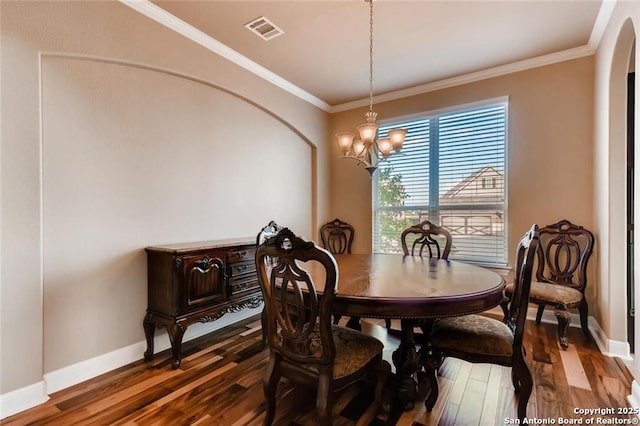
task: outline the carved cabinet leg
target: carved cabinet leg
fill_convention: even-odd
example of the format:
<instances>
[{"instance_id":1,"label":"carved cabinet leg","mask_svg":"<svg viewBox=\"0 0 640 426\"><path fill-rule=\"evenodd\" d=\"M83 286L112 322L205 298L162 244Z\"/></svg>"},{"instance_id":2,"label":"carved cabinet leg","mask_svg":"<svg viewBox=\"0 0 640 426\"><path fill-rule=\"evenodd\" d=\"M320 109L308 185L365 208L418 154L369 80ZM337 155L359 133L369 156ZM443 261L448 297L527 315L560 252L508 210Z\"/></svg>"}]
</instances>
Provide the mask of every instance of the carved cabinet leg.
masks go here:
<instances>
[{"instance_id":1,"label":"carved cabinet leg","mask_svg":"<svg viewBox=\"0 0 640 426\"><path fill-rule=\"evenodd\" d=\"M568 329L571 319L570 314L568 311L560 309L555 309L555 314L557 318L558 324L558 332L559 342L562 348L565 350L568 348L568 342L567 333Z\"/></svg>"},{"instance_id":2,"label":"carved cabinet leg","mask_svg":"<svg viewBox=\"0 0 640 426\"><path fill-rule=\"evenodd\" d=\"M147 344L147 348L144 354L144 358L147 362L153 358L154 350L154 336L156 325L153 320L153 316L151 313L147 313L143 321L143 326L146 340Z\"/></svg>"},{"instance_id":3,"label":"carved cabinet leg","mask_svg":"<svg viewBox=\"0 0 640 426\"><path fill-rule=\"evenodd\" d=\"M182 351L181 350L182 340L185 330L185 329L181 323L173 323L168 329L168 334L170 339L172 350L173 358L172 365L172 369L176 369L180 367Z\"/></svg>"}]
</instances>

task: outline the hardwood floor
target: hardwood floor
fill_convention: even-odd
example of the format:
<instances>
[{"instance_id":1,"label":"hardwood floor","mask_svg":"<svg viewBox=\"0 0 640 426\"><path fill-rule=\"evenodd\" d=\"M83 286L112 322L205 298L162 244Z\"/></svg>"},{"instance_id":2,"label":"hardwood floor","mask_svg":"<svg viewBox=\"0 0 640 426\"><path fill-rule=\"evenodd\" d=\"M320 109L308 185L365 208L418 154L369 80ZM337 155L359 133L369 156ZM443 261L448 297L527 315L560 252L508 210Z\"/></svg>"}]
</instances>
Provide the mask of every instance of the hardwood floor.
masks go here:
<instances>
[{"instance_id":1,"label":"hardwood floor","mask_svg":"<svg viewBox=\"0 0 640 426\"><path fill-rule=\"evenodd\" d=\"M139 361L53 394L47 403L0 421L4 425L260 425L264 417L262 379L268 356L267 350L262 349L259 318L254 318L185 343L182 367L171 371L169 350L160 353L150 362ZM560 350L556 340L556 330L554 325L528 323L526 333L527 352L536 385L528 406L528 417L543 419L573 418L582 420L613 417L574 414L574 409L627 407L626 396L630 394L632 378L621 361L601 355L593 341L586 340L578 329L572 327L569 334L570 346L567 351ZM447 358L440 372L440 397L432 413L426 413L422 403L418 402L412 411L392 413L386 416L376 413L371 390L363 386L355 386L340 393L334 405L334 425L490 425L507 424L506 420L515 416L515 402L509 369L485 364L472 364ZM314 392L282 383L279 388L280 396L276 414L276 425L301 425L314 424ZM388 361L399 340L387 333L382 321L363 320L363 331L375 335L385 343L385 357Z\"/></svg>"}]
</instances>

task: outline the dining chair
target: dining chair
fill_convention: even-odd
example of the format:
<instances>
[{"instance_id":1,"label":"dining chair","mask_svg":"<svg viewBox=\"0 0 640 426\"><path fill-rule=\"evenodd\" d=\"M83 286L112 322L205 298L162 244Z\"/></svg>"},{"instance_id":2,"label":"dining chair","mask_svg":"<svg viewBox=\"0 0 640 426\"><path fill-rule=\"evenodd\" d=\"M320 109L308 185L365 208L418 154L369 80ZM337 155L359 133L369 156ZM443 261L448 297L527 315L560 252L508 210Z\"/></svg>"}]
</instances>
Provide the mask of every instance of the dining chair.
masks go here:
<instances>
[{"instance_id":1,"label":"dining chair","mask_svg":"<svg viewBox=\"0 0 640 426\"><path fill-rule=\"evenodd\" d=\"M422 352L421 363L427 371L427 377L431 386L431 393L425 401L427 410L431 411L438 397L438 371L445 357L452 357L475 363L488 363L511 367L511 375L513 386L518 395L517 415L522 425L526 416L526 407L533 388L533 378L527 362L523 341L535 254L539 239L538 227L534 224L518 243L515 258L515 275L512 298L508 307L508 313L505 322L492 318L475 314L458 317L444 318L435 321L430 336L427 351Z\"/></svg>"},{"instance_id":2,"label":"dining chair","mask_svg":"<svg viewBox=\"0 0 640 426\"><path fill-rule=\"evenodd\" d=\"M571 320L569 309L578 308L580 316L581 328L585 337L589 338L590 334L588 327L588 305L584 294L587 283L587 270L588 262L593 250L594 236L590 231L567 220L562 220L556 223L540 228L540 241L538 247L536 276L531 285L530 302L538 305L536 317L536 324L540 323L546 305L552 306L558 323L558 339L560 345L565 351L568 347L567 331ZM507 285L505 293L509 298L513 292L513 285Z\"/></svg>"},{"instance_id":3,"label":"dining chair","mask_svg":"<svg viewBox=\"0 0 640 426\"><path fill-rule=\"evenodd\" d=\"M401 233L401 243L404 256L413 256L418 255L422 257L424 252L426 257L425 247L428 249L428 258L433 258L448 259L452 245L452 237L448 230L427 220L425 220L420 223L407 228ZM391 321L385 318L385 324L387 329L391 329ZM408 249L411 244L411 250Z\"/></svg>"},{"instance_id":4,"label":"dining chair","mask_svg":"<svg viewBox=\"0 0 640 426\"><path fill-rule=\"evenodd\" d=\"M407 256L409 255L416 256L416 248L419 248L418 255L423 256L424 249L427 248L430 258L434 258L448 259L452 245L452 238L450 233L446 229L427 220L404 230L401 235L401 242L404 255ZM411 251L408 247L408 242L411 242Z\"/></svg>"},{"instance_id":5,"label":"dining chair","mask_svg":"<svg viewBox=\"0 0 640 426\"><path fill-rule=\"evenodd\" d=\"M354 237L355 231L353 226L337 218L321 226L320 231L320 235L323 247L333 254L350 254ZM346 326L361 331L360 318L356 317L351 317ZM338 314L334 314L334 324L338 324L343 315Z\"/></svg>"},{"instance_id":6,"label":"dining chair","mask_svg":"<svg viewBox=\"0 0 640 426\"><path fill-rule=\"evenodd\" d=\"M270 425L274 420L277 396L277 387L281 377L317 389L316 406L318 417L322 425L331 425L332 394L359 380L376 380L376 401L380 403L386 378L390 373L390 365L382 359L383 344L378 340L354 330L331 324L331 309L335 297L338 274L336 261L330 252L298 237L289 228L284 228L259 246L256 253L256 267L266 306L267 339L269 350L269 359L264 384L264 393L267 407L264 425ZM305 268L319 268L325 278L322 283L315 283ZM269 265L265 258L277 259L274 265ZM320 289L322 297L317 296Z\"/></svg>"},{"instance_id":7,"label":"dining chair","mask_svg":"<svg viewBox=\"0 0 640 426\"><path fill-rule=\"evenodd\" d=\"M355 232L353 226L337 218L322 225L320 229L320 236L324 248L328 250L333 254L338 254L351 253L352 245Z\"/></svg>"}]
</instances>

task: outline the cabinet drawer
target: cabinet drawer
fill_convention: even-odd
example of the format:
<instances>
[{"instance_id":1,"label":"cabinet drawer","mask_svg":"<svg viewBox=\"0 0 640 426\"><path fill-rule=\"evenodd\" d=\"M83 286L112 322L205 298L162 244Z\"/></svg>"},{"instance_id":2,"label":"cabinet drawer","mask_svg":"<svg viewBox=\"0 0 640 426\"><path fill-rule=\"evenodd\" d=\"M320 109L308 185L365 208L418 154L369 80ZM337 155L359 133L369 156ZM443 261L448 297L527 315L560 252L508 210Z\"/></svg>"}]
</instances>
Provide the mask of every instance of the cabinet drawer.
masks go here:
<instances>
[{"instance_id":1,"label":"cabinet drawer","mask_svg":"<svg viewBox=\"0 0 640 426\"><path fill-rule=\"evenodd\" d=\"M252 292L259 291L258 281L254 257L255 250L251 250L251 260L243 262L230 263L229 268L229 283L232 296L236 296L239 294L252 291Z\"/></svg>"},{"instance_id":2,"label":"cabinet drawer","mask_svg":"<svg viewBox=\"0 0 640 426\"><path fill-rule=\"evenodd\" d=\"M251 262L237 263L229 265L229 278L231 283L239 279L243 279L247 276L257 277L257 274L255 264L252 260Z\"/></svg>"},{"instance_id":3,"label":"cabinet drawer","mask_svg":"<svg viewBox=\"0 0 640 426\"><path fill-rule=\"evenodd\" d=\"M239 250L229 251L228 256L228 260L229 264L249 262L255 262L255 256L256 248L247 248Z\"/></svg>"},{"instance_id":4,"label":"cabinet drawer","mask_svg":"<svg viewBox=\"0 0 640 426\"><path fill-rule=\"evenodd\" d=\"M240 279L236 280L231 283L231 295L236 296L245 292L254 292L257 290L259 291L259 287L257 276L245 276L244 279Z\"/></svg>"}]
</instances>

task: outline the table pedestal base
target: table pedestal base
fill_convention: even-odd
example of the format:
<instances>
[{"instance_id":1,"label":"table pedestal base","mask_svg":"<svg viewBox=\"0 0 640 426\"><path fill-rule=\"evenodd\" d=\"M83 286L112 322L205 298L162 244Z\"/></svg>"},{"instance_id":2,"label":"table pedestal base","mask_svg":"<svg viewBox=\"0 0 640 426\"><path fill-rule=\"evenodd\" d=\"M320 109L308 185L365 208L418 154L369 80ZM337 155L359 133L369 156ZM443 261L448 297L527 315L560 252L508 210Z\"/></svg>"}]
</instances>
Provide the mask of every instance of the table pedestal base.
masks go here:
<instances>
[{"instance_id":1,"label":"table pedestal base","mask_svg":"<svg viewBox=\"0 0 640 426\"><path fill-rule=\"evenodd\" d=\"M413 329L413 322L406 320L401 320L402 335L400 344L397 350L393 352L392 359L396 369L397 393L397 397L400 403L404 405L405 410L413 409L415 400L417 393L417 384L413 377L418 368L418 359L414 340Z\"/></svg>"}]
</instances>

